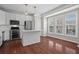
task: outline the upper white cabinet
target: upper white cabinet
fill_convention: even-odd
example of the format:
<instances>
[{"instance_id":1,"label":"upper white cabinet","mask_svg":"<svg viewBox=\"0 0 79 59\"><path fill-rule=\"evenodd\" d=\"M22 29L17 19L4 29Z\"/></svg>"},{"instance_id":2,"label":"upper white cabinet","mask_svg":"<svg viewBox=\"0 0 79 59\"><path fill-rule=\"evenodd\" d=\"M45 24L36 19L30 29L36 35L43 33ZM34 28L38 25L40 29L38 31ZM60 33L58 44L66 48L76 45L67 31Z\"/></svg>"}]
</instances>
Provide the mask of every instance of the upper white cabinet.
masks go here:
<instances>
[{"instance_id":1,"label":"upper white cabinet","mask_svg":"<svg viewBox=\"0 0 79 59\"><path fill-rule=\"evenodd\" d=\"M22 21L20 20L22 20L22 16L18 14L16 14L16 19L14 20L19 20L20 24L21 25L22 25Z\"/></svg>"},{"instance_id":2,"label":"upper white cabinet","mask_svg":"<svg viewBox=\"0 0 79 59\"><path fill-rule=\"evenodd\" d=\"M6 24L9 25L10 25L10 16L11 14L7 12L6 13Z\"/></svg>"},{"instance_id":3,"label":"upper white cabinet","mask_svg":"<svg viewBox=\"0 0 79 59\"><path fill-rule=\"evenodd\" d=\"M11 13L10 16L10 20L16 20L16 14Z\"/></svg>"},{"instance_id":4,"label":"upper white cabinet","mask_svg":"<svg viewBox=\"0 0 79 59\"><path fill-rule=\"evenodd\" d=\"M0 25L5 25L5 12L1 10L0 11Z\"/></svg>"},{"instance_id":5,"label":"upper white cabinet","mask_svg":"<svg viewBox=\"0 0 79 59\"><path fill-rule=\"evenodd\" d=\"M25 15L17 14L10 13L6 13L6 19L7 21L6 22L9 26L10 24L10 20L19 20L20 21L20 25L24 25L24 20L26 20Z\"/></svg>"},{"instance_id":6,"label":"upper white cabinet","mask_svg":"<svg viewBox=\"0 0 79 59\"><path fill-rule=\"evenodd\" d=\"M20 15L20 25L24 25L24 21L26 20L26 16L24 15Z\"/></svg>"},{"instance_id":7,"label":"upper white cabinet","mask_svg":"<svg viewBox=\"0 0 79 59\"><path fill-rule=\"evenodd\" d=\"M6 24L9 25L10 25L10 20L16 20L16 14L14 14L6 12Z\"/></svg>"},{"instance_id":8,"label":"upper white cabinet","mask_svg":"<svg viewBox=\"0 0 79 59\"><path fill-rule=\"evenodd\" d=\"M22 27L23 26L25 21L28 23L28 21L31 21L32 23L31 27L34 29L34 24L35 26L34 22L35 24L33 17L33 15L25 16L27 15L21 14L15 14L6 12L6 24L9 25L10 25L10 20L18 20L20 23L20 27ZM27 23L27 25L28 25L28 24ZM30 25L29 24L29 26L30 26Z\"/></svg>"}]
</instances>

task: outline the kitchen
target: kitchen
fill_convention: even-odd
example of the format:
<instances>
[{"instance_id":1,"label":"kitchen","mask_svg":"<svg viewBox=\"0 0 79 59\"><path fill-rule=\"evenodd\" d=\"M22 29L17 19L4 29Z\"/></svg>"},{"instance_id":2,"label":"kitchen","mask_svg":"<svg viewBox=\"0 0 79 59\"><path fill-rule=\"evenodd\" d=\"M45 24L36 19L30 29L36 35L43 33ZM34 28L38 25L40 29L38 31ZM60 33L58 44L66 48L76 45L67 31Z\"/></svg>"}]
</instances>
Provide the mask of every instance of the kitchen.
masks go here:
<instances>
[{"instance_id":1,"label":"kitchen","mask_svg":"<svg viewBox=\"0 0 79 59\"><path fill-rule=\"evenodd\" d=\"M52 54L57 53L62 54L64 53L69 54L73 53L71 54L79 53L79 22L78 18L79 14L79 5L75 4L69 4L71 5L67 4L68 5L61 4L0 4L0 53L8 54L6 53L13 54L21 54L19 53L26 54L24 53L30 54L28 53L33 54L42 54L40 53L45 54L49 54L54 53Z\"/></svg>"},{"instance_id":2,"label":"kitchen","mask_svg":"<svg viewBox=\"0 0 79 59\"><path fill-rule=\"evenodd\" d=\"M4 11L4 9L0 8L3 10L0 10L0 41L1 39L0 43L0 47L3 43L3 41L11 40L16 39L21 39L25 38L23 35L24 31L25 32L28 33L26 32L33 33L34 32L38 33L39 31L39 34L35 34L39 36L40 36L40 29L38 28L39 29L35 29L35 26L38 25L39 25L39 24L35 22L34 18L34 14L24 15L26 14L17 13L13 12L15 13ZM35 42L39 42L39 38L38 36L38 41ZM25 42L25 41L26 40L22 41ZM14 6L16 6L15 4ZM38 17L37 15L36 17ZM26 33L25 35L27 35ZM5 10L6 10L6 9L5 8ZM26 25L27 25L27 26L26 27ZM27 32L26 31L27 29ZM30 31L31 31L32 32L30 32ZM27 39L28 39L28 38L27 37ZM36 39L36 38L35 37L35 39ZM32 42L31 43L32 45Z\"/></svg>"}]
</instances>

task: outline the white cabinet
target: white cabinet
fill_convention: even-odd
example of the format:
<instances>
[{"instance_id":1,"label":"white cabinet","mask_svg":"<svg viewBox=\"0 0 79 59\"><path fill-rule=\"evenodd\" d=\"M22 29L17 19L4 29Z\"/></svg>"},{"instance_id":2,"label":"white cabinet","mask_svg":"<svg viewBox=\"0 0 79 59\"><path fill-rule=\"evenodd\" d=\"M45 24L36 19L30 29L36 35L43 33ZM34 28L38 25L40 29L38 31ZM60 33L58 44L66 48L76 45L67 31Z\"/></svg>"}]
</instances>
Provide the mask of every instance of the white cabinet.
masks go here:
<instances>
[{"instance_id":1,"label":"white cabinet","mask_svg":"<svg viewBox=\"0 0 79 59\"><path fill-rule=\"evenodd\" d=\"M10 25L10 16L11 14L7 12L6 13L6 24L9 25Z\"/></svg>"},{"instance_id":2,"label":"white cabinet","mask_svg":"<svg viewBox=\"0 0 79 59\"><path fill-rule=\"evenodd\" d=\"M24 25L24 21L26 20L26 16L21 14L16 14L16 19L14 20L19 20L20 21L20 25Z\"/></svg>"},{"instance_id":3,"label":"white cabinet","mask_svg":"<svg viewBox=\"0 0 79 59\"><path fill-rule=\"evenodd\" d=\"M21 19L21 15L17 14L16 15L16 19L14 20L20 20Z\"/></svg>"},{"instance_id":4,"label":"white cabinet","mask_svg":"<svg viewBox=\"0 0 79 59\"><path fill-rule=\"evenodd\" d=\"M9 34L10 31L9 30L5 30L5 38L3 39L8 40L10 39L10 35L9 37L10 33Z\"/></svg>"},{"instance_id":5,"label":"white cabinet","mask_svg":"<svg viewBox=\"0 0 79 59\"><path fill-rule=\"evenodd\" d=\"M29 31L23 30L22 33L23 33L23 37L22 42L23 46L28 46L26 45L34 44L40 42L40 34L41 34L39 30L27 30ZM30 36L31 36L31 37L30 38Z\"/></svg>"},{"instance_id":6,"label":"white cabinet","mask_svg":"<svg viewBox=\"0 0 79 59\"><path fill-rule=\"evenodd\" d=\"M5 23L5 12L1 10L0 11L0 25L4 25Z\"/></svg>"},{"instance_id":7,"label":"white cabinet","mask_svg":"<svg viewBox=\"0 0 79 59\"><path fill-rule=\"evenodd\" d=\"M24 21L26 20L26 16L24 15L20 15L20 25L24 25Z\"/></svg>"},{"instance_id":8,"label":"white cabinet","mask_svg":"<svg viewBox=\"0 0 79 59\"><path fill-rule=\"evenodd\" d=\"M10 25L10 20L16 20L16 14L6 12L6 24L9 25Z\"/></svg>"},{"instance_id":9,"label":"white cabinet","mask_svg":"<svg viewBox=\"0 0 79 59\"><path fill-rule=\"evenodd\" d=\"M9 26L10 24L10 20L19 20L20 21L20 25L23 25L24 24L25 16L26 15L16 14L10 13L6 13L6 19L7 21L6 22Z\"/></svg>"},{"instance_id":10,"label":"white cabinet","mask_svg":"<svg viewBox=\"0 0 79 59\"><path fill-rule=\"evenodd\" d=\"M16 14L11 13L10 16L10 20L16 20Z\"/></svg>"}]
</instances>

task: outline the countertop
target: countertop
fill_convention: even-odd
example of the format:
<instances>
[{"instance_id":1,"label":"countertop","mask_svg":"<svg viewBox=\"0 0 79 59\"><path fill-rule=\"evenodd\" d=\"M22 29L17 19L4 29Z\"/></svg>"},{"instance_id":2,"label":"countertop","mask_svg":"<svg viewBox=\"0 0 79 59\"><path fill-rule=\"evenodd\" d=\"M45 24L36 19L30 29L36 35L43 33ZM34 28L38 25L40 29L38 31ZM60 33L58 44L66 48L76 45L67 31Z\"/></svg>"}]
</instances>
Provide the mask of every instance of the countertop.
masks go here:
<instances>
[{"instance_id":1,"label":"countertop","mask_svg":"<svg viewBox=\"0 0 79 59\"><path fill-rule=\"evenodd\" d=\"M40 32L40 30L22 30L22 32Z\"/></svg>"}]
</instances>

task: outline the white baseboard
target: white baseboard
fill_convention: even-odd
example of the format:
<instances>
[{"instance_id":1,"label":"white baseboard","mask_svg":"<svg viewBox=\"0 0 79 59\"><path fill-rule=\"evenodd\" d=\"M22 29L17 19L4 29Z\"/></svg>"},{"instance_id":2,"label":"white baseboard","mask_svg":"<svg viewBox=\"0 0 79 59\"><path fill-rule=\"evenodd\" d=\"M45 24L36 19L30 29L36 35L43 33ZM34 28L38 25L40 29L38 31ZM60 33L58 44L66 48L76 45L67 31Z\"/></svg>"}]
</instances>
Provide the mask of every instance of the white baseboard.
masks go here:
<instances>
[{"instance_id":1,"label":"white baseboard","mask_svg":"<svg viewBox=\"0 0 79 59\"><path fill-rule=\"evenodd\" d=\"M79 44L79 42L78 42L74 40L67 39L64 37L65 38L62 37L50 35L48 35L48 36L60 39L71 42ZM74 39L75 39L75 38L74 37Z\"/></svg>"},{"instance_id":2,"label":"white baseboard","mask_svg":"<svg viewBox=\"0 0 79 59\"><path fill-rule=\"evenodd\" d=\"M43 36L48 36L46 34L42 34L44 35L40 35Z\"/></svg>"}]
</instances>

